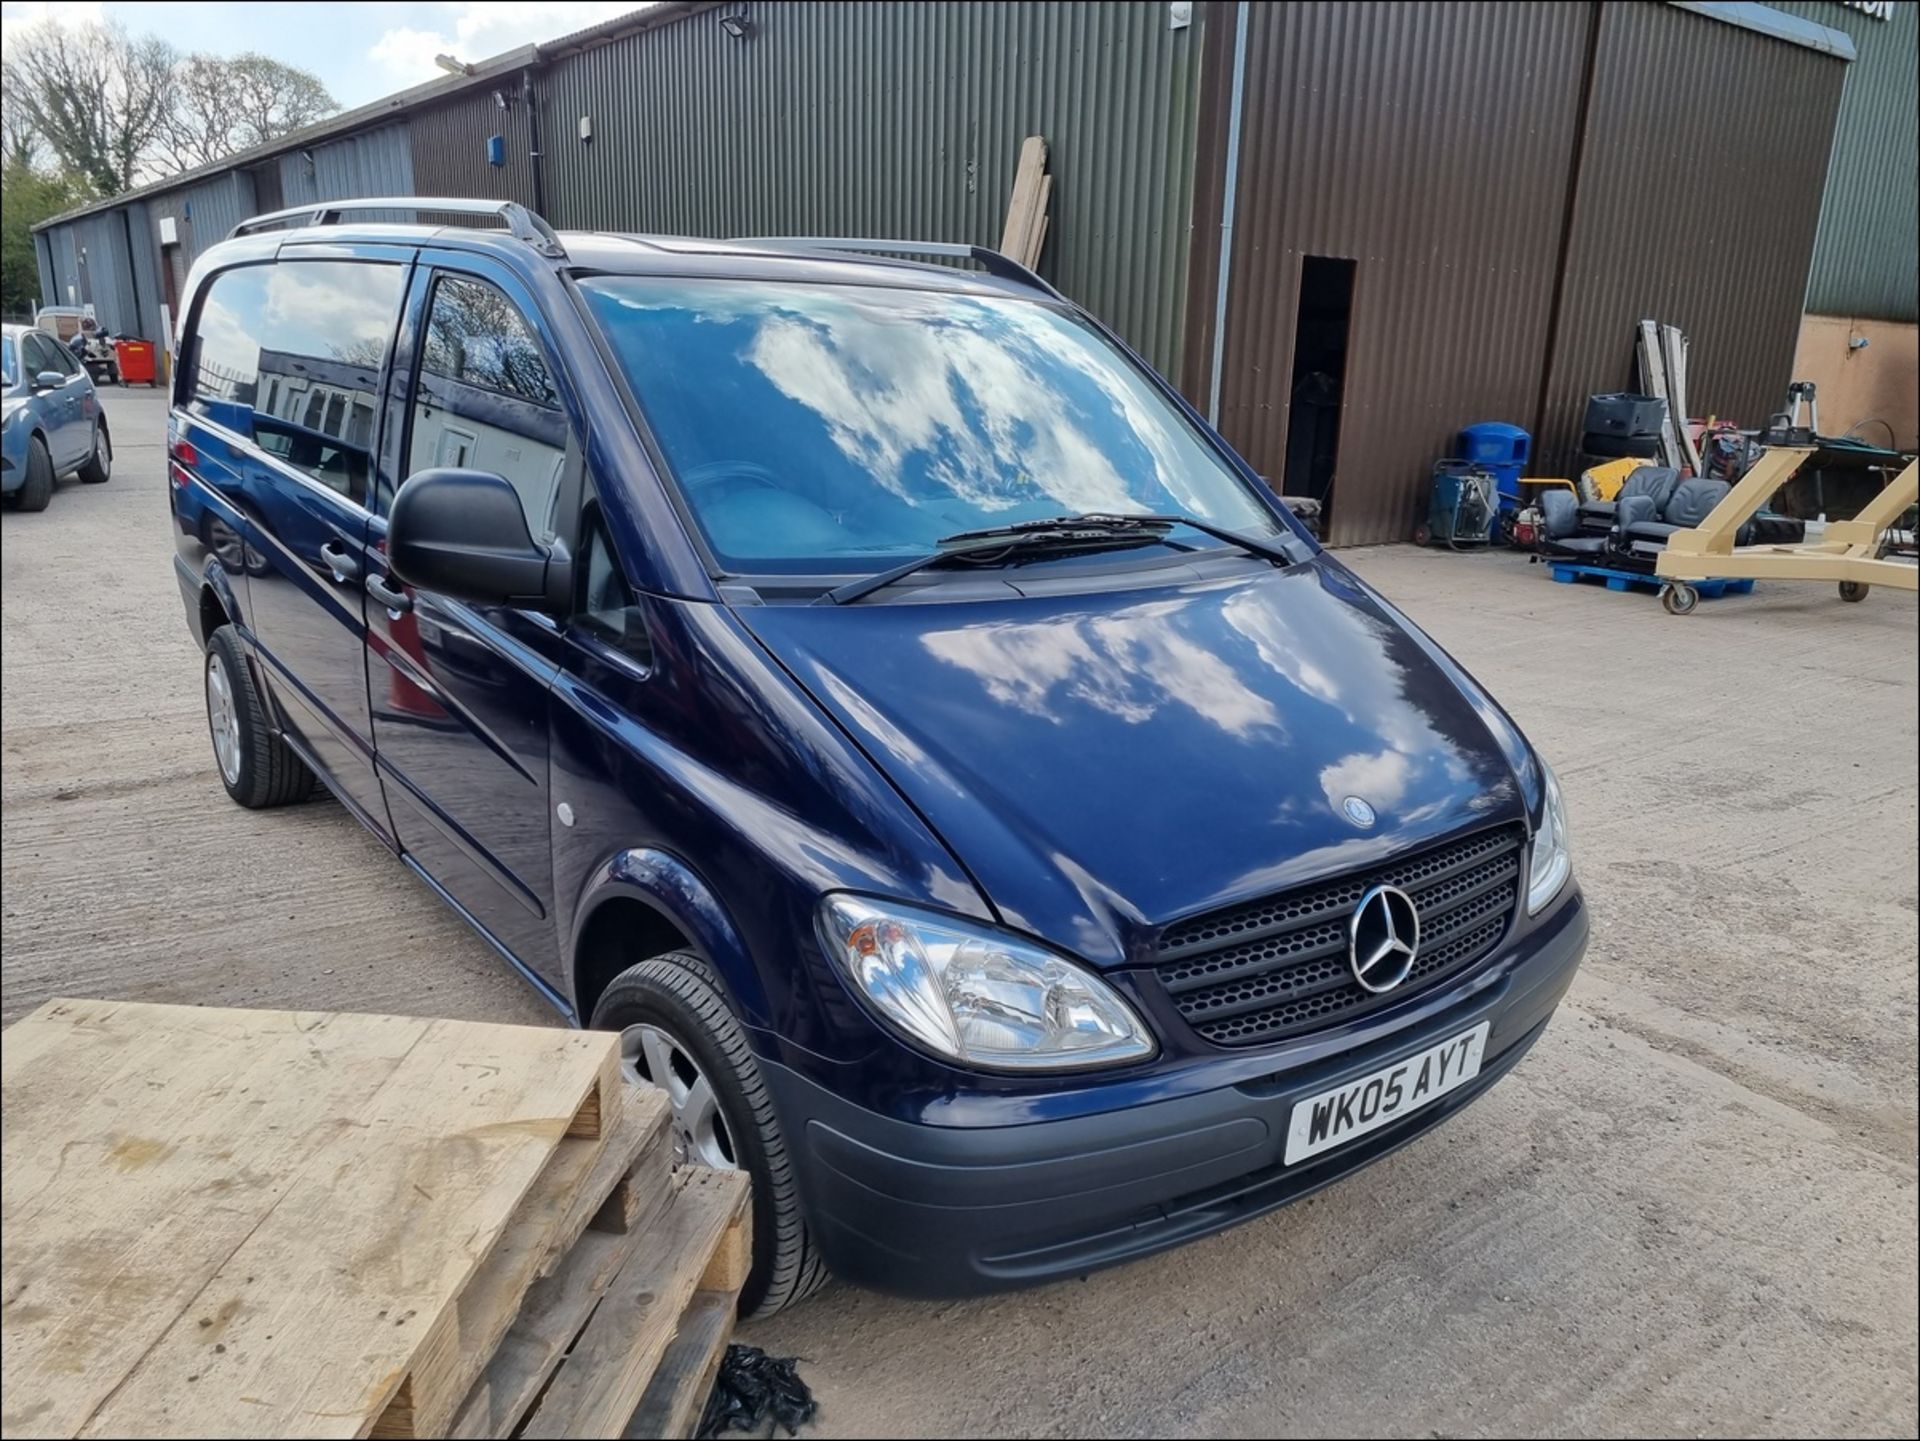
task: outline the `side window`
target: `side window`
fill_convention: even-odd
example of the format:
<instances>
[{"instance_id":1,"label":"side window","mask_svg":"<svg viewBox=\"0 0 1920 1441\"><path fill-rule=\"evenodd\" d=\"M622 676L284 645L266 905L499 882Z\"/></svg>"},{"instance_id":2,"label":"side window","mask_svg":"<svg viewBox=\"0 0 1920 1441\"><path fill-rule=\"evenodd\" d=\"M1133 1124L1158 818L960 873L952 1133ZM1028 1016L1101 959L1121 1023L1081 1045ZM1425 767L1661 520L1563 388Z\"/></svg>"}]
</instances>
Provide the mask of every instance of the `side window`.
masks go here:
<instances>
[{"instance_id":1,"label":"side window","mask_svg":"<svg viewBox=\"0 0 1920 1441\"><path fill-rule=\"evenodd\" d=\"M493 284L469 277L442 275L435 280L411 416L406 473L437 467L461 467L491 472L506 477L519 495L531 536L541 540L553 534L553 507L566 459L568 425L535 331L513 301Z\"/></svg>"},{"instance_id":2,"label":"side window","mask_svg":"<svg viewBox=\"0 0 1920 1441\"><path fill-rule=\"evenodd\" d=\"M581 549L576 563L579 589L573 622L642 661L651 661L651 648L643 617L636 604L636 598L625 577L596 502L589 501L581 535Z\"/></svg>"},{"instance_id":3,"label":"side window","mask_svg":"<svg viewBox=\"0 0 1920 1441\"><path fill-rule=\"evenodd\" d=\"M21 348L25 376L30 382L42 372L59 368L49 346L39 334L29 332L22 337Z\"/></svg>"},{"instance_id":4,"label":"side window","mask_svg":"<svg viewBox=\"0 0 1920 1441\"><path fill-rule=\"evenodd\" d=\"M29 333L26 338L26 353L29 357L29 375L36 375L45 371L54 371L66 376L76 374L79 368L71 353L64 345L39 333Z\"/></svg>"},{"instance_id":5,"label":"side window","mask_svg":"<svg viewBox=\"0 0 1920 1441\"><path fill-rule=\"evenodd\" d=\"M252 440L261 449L358 504L366 504L380 374L396 323L404 275L399 265L356 261L289 261L224 271L213 279L198 311L193 338L190 410Z\"/></svg>"}]
</instances>

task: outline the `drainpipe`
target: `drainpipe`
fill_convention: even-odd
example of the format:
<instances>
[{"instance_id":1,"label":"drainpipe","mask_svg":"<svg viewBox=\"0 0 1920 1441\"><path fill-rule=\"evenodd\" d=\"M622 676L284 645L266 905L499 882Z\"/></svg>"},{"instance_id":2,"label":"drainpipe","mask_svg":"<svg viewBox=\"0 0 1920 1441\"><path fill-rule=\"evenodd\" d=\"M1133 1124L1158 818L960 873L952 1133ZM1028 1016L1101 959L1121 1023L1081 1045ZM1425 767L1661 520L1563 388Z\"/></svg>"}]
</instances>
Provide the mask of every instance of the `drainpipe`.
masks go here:
<instances>
[{"instance_id":1,"label":"drainpipe","mask_svg":"<svg viewBox=\"0 0 1920 1441\"><path fill-rule=\"evenodd\" d=\"M1233 78L1230 105L1215 310L1207 417L1210 425L1218 425L1230 276L1242 124L1250 8L1249 0L1239 0L1237 7Z\"/></svg>"},{"instance_id":2,"label":"drainpipe","mask_svg":"<svg viewBox=\"0 0 1920 1441\"><path fill-rule=\"evenodd\" d=\"M120 210L129 264L129 278L132 291L135 326L144 333L144 318L138 281L138 267L135 252L129 210L124 207Z\"/></svg>"},{"instance_id":3,"label":"drainpipe","mask_svg":"<svg viewBox=\"0 0 1920 1441\"><path fill-rule=\"evenodd\" d=\"M533 211L545 219L546 211L539 127L533 77L533 66L523 68L521 97L527 116L530 171Z\"/></svg>"}]
</instances>

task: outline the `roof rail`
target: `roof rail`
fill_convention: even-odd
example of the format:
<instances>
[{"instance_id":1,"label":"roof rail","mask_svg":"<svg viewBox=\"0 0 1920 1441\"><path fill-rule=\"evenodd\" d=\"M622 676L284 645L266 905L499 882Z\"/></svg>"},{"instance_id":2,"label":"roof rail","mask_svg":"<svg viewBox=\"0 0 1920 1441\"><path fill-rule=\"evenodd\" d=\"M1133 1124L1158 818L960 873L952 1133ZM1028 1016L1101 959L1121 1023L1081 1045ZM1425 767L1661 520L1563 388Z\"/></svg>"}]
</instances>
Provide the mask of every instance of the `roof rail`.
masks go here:
<instances>
[{"instance_id":1,"label":"roof rail","mask_svg":"<svg viewBox=\"0 0 1920 1441\"><path fill-rule=\"evenodd\" d=\"M516 202L454 197L379 197L329 201L288 208L245 220L232 229L229 239L287 223L320 226L337 223L344 214L381 210L399 210L494 217L510 234L534 247L541 255L564 259L566 252L555 231L540 216Z\"/></svg>"},{"instance_id":2,"label":"roof rail","mask_svg":"<svg viewBox=\"0 0 1920 1441\"><path fill-rule=\"evenodd\" d=\"M806 248L906 255L923 255L972 260L988 273L1036 289L1053 298L1061 298L1060 293L1029 268L998 251L982 246L964 243L855 238L809 237L743 237L740 243L780 247Z\"/></svg>"}]
</instances>

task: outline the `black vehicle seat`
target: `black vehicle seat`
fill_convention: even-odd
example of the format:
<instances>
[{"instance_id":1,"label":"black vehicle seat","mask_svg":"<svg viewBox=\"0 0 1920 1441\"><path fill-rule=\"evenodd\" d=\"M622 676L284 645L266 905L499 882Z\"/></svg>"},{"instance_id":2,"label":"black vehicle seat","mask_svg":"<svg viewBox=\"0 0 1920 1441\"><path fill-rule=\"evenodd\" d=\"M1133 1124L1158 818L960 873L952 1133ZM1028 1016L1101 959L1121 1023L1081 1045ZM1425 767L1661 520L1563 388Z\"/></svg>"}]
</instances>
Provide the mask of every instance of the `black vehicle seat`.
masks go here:
<instances>
[{"instance_id":1,"label":"black vehicle seat","mask_svg":"<svg viewBox=\"0 0 1920 1441\"><path fill-rule=\"evenodd\" d=\"M1590 501L1579 505L1581 523L1587 530L1604 533L1614 528L1618 504L1635 496L1646 496L1653 499L1655 514L1662 512L1680 480L1679 470L1671 467L1649 465L1636 468L1623 484L1614 501Z\"/></svg>"},{"instance_id":2,"label":"black vehicle seat","mask_svg":"<svg viewBox=\"0 0 1920 1441\"><path fill-rule=\"evenodd\" d=\"M1572 494L1563 490L1552 489L1544 492L1538 499L1542 514L1542 552L1548 555L1591 561L1605 561L1608 536L1583 533L1578 503Z\"/></svg>"},{"instance_id":3,"label":"black vehicle seat","mask_svg":"<svg viewBox=\"0 0 1920 1441\"><path fill-rule=\"evenodd\" d=\"M1628 542L1651 541L1662 544L1677 530L1699 526L1732 489L1724 480L1692 477L1678 483L1657 517L1645 513L1653 508L1647 496L1636 497L1620 508L1617 518L1619 532Z\"/></svg>"}]
</instances>

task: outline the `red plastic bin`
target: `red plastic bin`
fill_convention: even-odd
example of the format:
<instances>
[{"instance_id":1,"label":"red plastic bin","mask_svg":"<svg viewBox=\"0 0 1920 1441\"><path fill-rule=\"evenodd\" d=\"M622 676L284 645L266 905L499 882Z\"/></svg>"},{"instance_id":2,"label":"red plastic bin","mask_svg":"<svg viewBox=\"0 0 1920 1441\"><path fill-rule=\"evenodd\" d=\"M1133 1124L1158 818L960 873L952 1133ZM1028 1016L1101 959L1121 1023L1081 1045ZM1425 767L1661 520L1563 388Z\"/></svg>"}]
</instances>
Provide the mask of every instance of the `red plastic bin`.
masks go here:
<instances>
[{"instance_id":1,"label":"red plastic bin","mask_svg":"<svg viewBox=\"0 0 1920 1441\"><path fill-rule=\"evenodd\" d=\"M156 348L153 343L141 340L116 339L114 343L120 380L123 385L142 383L152 386L157 385Z\"/></svg>"}]
</instances>

